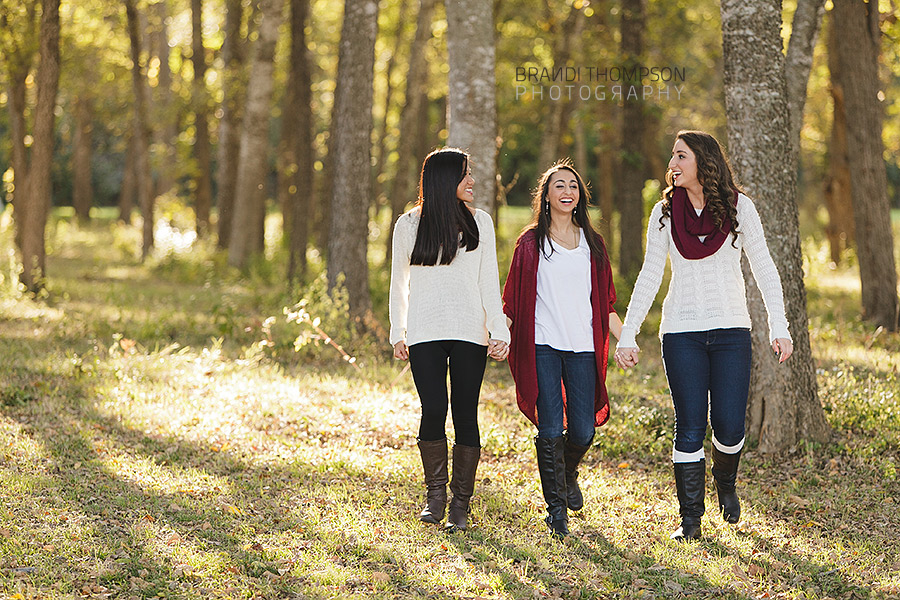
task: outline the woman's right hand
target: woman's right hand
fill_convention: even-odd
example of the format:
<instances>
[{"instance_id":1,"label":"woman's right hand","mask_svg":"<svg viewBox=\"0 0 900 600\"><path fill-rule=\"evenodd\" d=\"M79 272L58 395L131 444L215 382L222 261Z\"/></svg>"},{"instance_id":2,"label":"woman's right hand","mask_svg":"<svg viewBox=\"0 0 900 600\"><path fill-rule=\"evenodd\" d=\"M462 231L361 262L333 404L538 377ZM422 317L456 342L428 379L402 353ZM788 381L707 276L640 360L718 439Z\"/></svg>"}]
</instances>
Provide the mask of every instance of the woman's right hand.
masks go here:
<instances>
[{"instance_id":1,"label":"woman's right hand","mask_svg":"<svg viewBox=\"0 0 900 600\"><path fill-rule=\"evenodd\" d=\"M614 358L616 363L620 368L625 369L635 366L638 362L638 355L640 351L636 346L632 348L617 348L614 354Z\"/></svg>"},{"instance_id":2,"label":"woman's right hand","mask_svg":"<svg viewBox=\"0 0 900 600\"><path fill-rule=\"evenodd\" d=\"M402 360L408 360L409 356L408 347L405 341L402 340L393 345L393 354L394 358Z\"/></svg>"}]
</instances>

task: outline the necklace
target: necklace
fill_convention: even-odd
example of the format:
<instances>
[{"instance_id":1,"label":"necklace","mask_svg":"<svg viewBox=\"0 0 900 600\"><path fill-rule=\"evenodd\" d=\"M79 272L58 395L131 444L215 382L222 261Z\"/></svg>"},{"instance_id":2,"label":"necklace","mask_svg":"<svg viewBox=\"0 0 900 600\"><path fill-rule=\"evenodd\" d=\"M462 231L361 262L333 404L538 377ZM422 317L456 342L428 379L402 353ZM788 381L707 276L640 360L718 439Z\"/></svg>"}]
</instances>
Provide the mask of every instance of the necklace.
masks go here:
<instances>
[{"instance_id":1,"label":"necklace","mask_svg":"<svg viewBox=\"0 0 900 600\"><path fill-rule=\"evenodd\" d=\"M548 233L552 239L563 247L569 250L573 250L579 246L579 230L576 228L571 231L572 234L571 239L567 238L563 238L557 235L552 231L548 229Z\"/></svg>"}]
</instances>

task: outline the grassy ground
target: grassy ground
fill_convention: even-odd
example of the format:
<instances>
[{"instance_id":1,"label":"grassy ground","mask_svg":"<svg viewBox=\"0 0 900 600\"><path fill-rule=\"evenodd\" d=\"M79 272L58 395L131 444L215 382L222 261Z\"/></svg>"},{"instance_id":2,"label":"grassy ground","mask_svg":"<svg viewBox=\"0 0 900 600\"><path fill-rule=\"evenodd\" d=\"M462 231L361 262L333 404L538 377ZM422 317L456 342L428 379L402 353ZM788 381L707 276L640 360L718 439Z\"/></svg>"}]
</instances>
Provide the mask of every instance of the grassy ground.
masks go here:
<instances>
[{"instance_id":1,"label":"grassy ground","mask_svg":"<svg viewBox=\"0 0 900 600\"><path fill-rule=\"evenodd\" d=\"M469 532L448 535L416 520L424 497L415 439L419 408L410 377L392 360L377 332L355 342L316 281L305 290L308 311L358 358L359 369L339 360L337 352L312 336L294 353L293 341L308 325L287 322L281 309L297 301L279 287L277 273L260 265L249 278L239 277L203 248L188 256L162 255L140 266L133 231L104 222L83 230L62 221L50 230L49 294L32 301L14 292L9 254L0 258L0 595L7 598L717 598L900 598L900 549L897 469L900 462L900 337L873 331L858 320L858 284L851 269L829 269L815 243L808 246L811 325L822 399L834 431L832 442L775 456L748 452L742 468L743 521L728 527L711 509L704 521L705 541L681 546L666 539L678 520L669 459L673 418L657 350L648 336L641 365L630 372L610 371L613 420L599 432L581 475L587 507L569 523L574 534L563 544L546 536L529 426L517 411L506 365L490 365L480 413L484 447ZM510 213L500 218L501 263L524 216ZM386 275L372 273L376 308L384 306ZM9 246L8 222L0 228L3 249Z\"/></svg>"}]
</instances>

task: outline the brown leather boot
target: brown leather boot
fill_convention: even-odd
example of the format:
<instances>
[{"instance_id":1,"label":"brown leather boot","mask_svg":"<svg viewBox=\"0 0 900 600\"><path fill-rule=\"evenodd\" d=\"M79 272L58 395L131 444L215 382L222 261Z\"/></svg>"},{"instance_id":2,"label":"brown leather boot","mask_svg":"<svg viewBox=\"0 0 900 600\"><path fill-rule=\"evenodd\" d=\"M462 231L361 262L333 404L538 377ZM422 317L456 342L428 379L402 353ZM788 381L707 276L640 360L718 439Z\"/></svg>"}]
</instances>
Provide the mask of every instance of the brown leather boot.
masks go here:
<instances>
[{"instance_id":1,"label":"brown leather boot","mask_svg":"<svg viewBox=\"0 0 900 600\"><path fill-rule=\"evenodd\" d=\"M445 529L450 530L466 530L470 500L474 491L475 477L481 451L480 447L463 446L455 443L453 450L453 471L450 483L450 489L453 494L449 507L449 513Z\"/></svg>"},{"instance_id":2,"label":"brown leather boot","mask_svg":"<svg viewBox=\"0 0 900 600\"><path fill-rule=\"evenodd\" d=\"M417 441L423 465L425 482L427 489L426 505L419 517L422 522L438 524L443 520L447 502L448 464L448 450L446 438L440 440L430 441Z\"/></svg>"}]
</instances>

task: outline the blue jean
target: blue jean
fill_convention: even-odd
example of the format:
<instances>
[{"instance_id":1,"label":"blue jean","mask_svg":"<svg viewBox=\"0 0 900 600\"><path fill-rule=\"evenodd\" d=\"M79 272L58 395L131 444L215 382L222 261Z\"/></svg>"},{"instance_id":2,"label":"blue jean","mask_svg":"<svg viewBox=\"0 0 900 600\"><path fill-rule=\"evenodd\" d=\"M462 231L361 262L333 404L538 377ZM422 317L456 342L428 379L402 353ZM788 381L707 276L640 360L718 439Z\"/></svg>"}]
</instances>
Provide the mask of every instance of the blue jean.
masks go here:
<instances>
[{"instance_id":1,"label":"blue jean","mask_svg":"<svg viewBox=\"0 0 900 600\"><path fill-rule=\"evenodd\" d=\"M568 437L571 442L582 447L590 444L594 433L594 409L596 382L596 366L594 352L583 352L561 351L546 345L536 345L535 352L538 387L537 409L538 417L538 438L553 438L562 436L564 429L564 409L568 427ZM564 408L561 382L566 391L566 400Z\"/></svg>"},{"instance_id":2,"label":"blue jean","mask_svg":"<svg viewBox=\"0 0 900 600\"><path fill-rule=\"evenodd\" d=\"M751 338L749 328L733 328L694 332L664 334L662 342L663 361L674 405L676 418L674 462L693 462L687 455L694 454L694 460L700 460L706 431L708 414L715 441L723 447L734 448L743 444L745 429L745 418L749 388L751 365Z\"/></svg>"}]
</instances>

